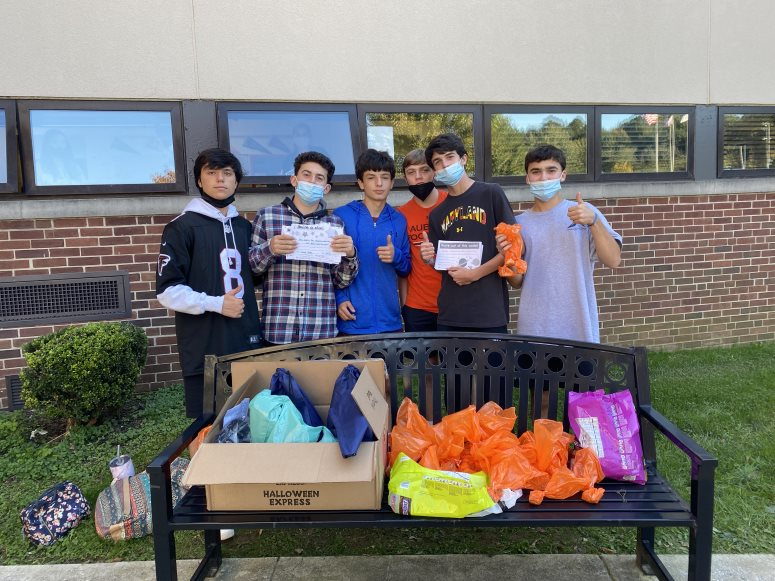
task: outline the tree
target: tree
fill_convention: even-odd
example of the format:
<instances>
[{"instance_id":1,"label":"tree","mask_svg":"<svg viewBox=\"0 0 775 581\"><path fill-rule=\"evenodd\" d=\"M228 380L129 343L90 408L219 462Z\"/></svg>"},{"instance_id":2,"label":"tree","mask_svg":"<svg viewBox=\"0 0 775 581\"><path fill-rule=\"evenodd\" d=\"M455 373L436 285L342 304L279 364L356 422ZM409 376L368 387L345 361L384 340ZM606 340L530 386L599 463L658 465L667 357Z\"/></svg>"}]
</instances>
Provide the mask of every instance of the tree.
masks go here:
<instances>
[{"instance_id":1,"label":"tree","mask_svg":"<svg viewBox=\"0 0 775 581\"><path fill-rule=\"evenodd\" d=\"M473 126L473 115L466 113L410 113L368 113L367 122L370 127L379 126L388 126L393 128L395 160L397 167L401 167L405 155L414 149L420 148L424 149L433 138L442 133L455 133L463 140L473 165L469 165L469 171L473 169L477 162L474 151ZM482 168L477 168L480 173Z\"/></svg>"}]
</instances>

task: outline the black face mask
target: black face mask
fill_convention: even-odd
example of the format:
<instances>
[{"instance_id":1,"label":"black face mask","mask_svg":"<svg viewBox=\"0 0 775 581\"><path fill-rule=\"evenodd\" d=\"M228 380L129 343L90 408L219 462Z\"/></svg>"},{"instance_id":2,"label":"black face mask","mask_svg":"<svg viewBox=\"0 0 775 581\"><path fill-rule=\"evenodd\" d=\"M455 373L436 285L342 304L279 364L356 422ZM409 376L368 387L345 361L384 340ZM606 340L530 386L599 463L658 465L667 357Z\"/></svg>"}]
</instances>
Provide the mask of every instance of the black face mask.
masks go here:
<instances>
[{"instance_id":1,"label":"black face mask","mask_svg":"<svg viewBox=\"0 0 775 581\"><path fill-rule=\"evenodd\" d=\"M409 191L416 197L421 201L425 201L434 189L435 185L432 180L431 182L429 182L413 185L408 186Z\"/></svg>"},{"instance_id":2,"label":"black face mask","mask_svg":"<svg viewBox=\"0 0 775 581\"><path fill-rule=\"evenodd\" d=\"M221 209L226 207L234 202L235 198L234 194L224 200L220 200L213 198L202 191L200 193L203 200L215 207Z\"/></svg>"}]
</instances>

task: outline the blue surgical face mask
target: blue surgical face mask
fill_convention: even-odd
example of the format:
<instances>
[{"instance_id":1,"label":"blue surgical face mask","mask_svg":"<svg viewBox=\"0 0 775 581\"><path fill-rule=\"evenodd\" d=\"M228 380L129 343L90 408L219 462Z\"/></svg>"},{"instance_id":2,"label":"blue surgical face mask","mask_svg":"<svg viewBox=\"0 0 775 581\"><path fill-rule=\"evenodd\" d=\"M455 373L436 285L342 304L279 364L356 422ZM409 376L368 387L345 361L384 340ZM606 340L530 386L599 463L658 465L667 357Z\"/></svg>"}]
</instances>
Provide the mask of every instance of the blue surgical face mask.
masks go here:
<instances>
[{"instance_id":1,"label":"blue surgical face mask","mask_svg":"<svg viewBox=\"0 0 775 581\"><path fill-rule=\"evenodd\" d=\"M435 179L437 180L446 186L455 186L462 178L465 172L463 167L459 161L435 173Z\"/></svg>"},{"instance_id":2,"label":"blue surgical face mask","mask_svg":"<svg viewBox=\"0 0 775 581\"><path fill-rule=\"evenodd\" d=\"M319 203L323 197L325 192L325 188L319 185L299 180L296 187L295 192L299 197L303 203L310 206Z\"/></svg>"},{"instance_id":3,"label":"blue surgical face mask","mask_svg":"<svg viewBox=\"0 0 775 581\"><path fill-rule=\"evenodd\" d=\"M530 190L533 196L541 201L546 202L559 192L561 188L561 181L558 177L558 179L534 182L530 183Z\"/></svg>"}]
</instances>

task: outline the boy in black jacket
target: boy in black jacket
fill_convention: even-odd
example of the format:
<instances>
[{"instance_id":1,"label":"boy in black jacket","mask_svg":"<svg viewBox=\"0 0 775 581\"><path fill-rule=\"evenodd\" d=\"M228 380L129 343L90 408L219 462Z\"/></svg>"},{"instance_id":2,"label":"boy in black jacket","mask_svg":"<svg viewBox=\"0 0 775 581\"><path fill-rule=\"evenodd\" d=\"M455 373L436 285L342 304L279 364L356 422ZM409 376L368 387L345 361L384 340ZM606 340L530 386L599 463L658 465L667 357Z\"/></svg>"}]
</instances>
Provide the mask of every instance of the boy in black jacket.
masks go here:
<instances>
[{"instance_id":1,"label":"boy in black jacket","mask_svg":"<svg viewBox=\"0 0 775 581\"><path fill-rule=\"evenodd\" d=\"M196 418L203 412L203 362L205 354L224 355L260 347L259 318L248 254L252 228L250 222L240 216L233 204L235 191L244 174L239 161L231 152L216 148L202 151L195 162L194 173L202 199L193 199L178 216L164 228L158 261L156 289L158 302L175 312L176 330L181 368L183 374L187 417Z\"/></svg>"}]
</instances>

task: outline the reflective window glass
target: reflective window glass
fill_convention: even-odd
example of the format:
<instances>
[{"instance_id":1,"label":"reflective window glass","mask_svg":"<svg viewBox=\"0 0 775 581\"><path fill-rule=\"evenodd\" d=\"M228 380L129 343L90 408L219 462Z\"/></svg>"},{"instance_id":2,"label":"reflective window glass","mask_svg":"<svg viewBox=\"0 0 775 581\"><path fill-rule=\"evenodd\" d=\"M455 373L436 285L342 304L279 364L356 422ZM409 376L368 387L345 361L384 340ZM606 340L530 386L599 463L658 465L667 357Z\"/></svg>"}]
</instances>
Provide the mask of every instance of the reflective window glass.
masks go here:
<instances>
[{"instance_id":1,"label":"reflective window glass","mask_svg":"<svg viewBox=\"0 0 775 581\"><path fill-rule=\"evenodd\" d=\"M372 112L366 114L368 148L386 151L395 159L397 175L402 175L401 166L407 153L418 148L424 149L433 138L442 133L455 133L462 139L466 147L469 160L466 166L469 175L476 172L476 163L474 145L473 113L418 113L406 112L390 113Z\"/></svg>"},{"instance_id":2,"label":"reflective window glass","mask_svg":"<svg viewBox=\"0 0 775 581\"><path fill-rule=\"evenodd\" d=\"M4 183L8 181L7 154L6 131L6 113L4 109L0 109L0 183Z\"/></svg>"},{"instance_id":3,"label":"reflective window glass","mask_svg":"<svg viewBox=\"0 0 775 581\"><path fill-rule=\"evenodd\" d=\"M723 114L723 170L746 170L769 169L775 168L775 146L771 140L775 133L775 114Z\"/></svg>"},{"instance_id":4,"label":"reflective window glass","mask_svg":"<svg viewBox=\"0 0 775 581\"><path fill-rule=\"evenodd\" d=\"M660 113L628 114L601 114L601 169L603 174L655 173L688 172L688 143L689 113Z\"/></svg>"},{"instance_id":5,"label":"reflective window glass","mask_svg":"<svg viewBox=\"0 0 775 581\"><path fill-rule=\"evenodd\" d=\"M98 111L76 110L30 110L30 116L35 182L38 186L175 183L176 179L171 112L164 111Z\"/></svg>"},{"instance_id":6,"label":"reflective window glass","mask_svg":"<svg viewBox=\"0 0 775 581\"><path fill-rule=\"evenodd\" d=\"M246 176L293 176L293 161L300 152L316 151L324 154L330 158L336 167L336 175L355 174L352 137L348 112L272 111L250 111L235 110L227 112L230 149L241 161Z\"/></svg>"},{"instance_id":7,"label":"reflective window glass","mask_svg":"<svg viewBox=\"0 0 775 581\"><path fill-rule=\"evenodd\" d=\"M566 170L568 174L588 174L587 161L587 115L582 113L499 113L490 115L491 129L492 176L525 175L524 158L528 151L541 144L550 144L562 149L566 157Z\"/></svg>"}]
</instances>

